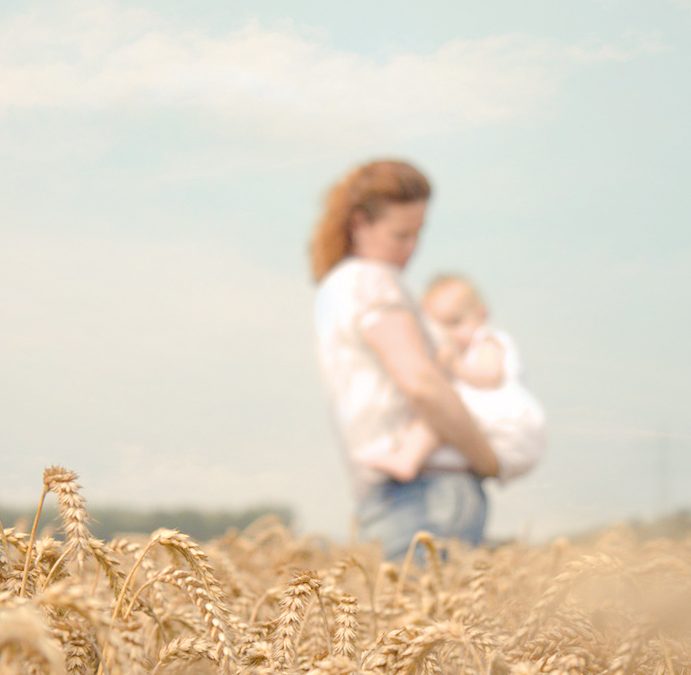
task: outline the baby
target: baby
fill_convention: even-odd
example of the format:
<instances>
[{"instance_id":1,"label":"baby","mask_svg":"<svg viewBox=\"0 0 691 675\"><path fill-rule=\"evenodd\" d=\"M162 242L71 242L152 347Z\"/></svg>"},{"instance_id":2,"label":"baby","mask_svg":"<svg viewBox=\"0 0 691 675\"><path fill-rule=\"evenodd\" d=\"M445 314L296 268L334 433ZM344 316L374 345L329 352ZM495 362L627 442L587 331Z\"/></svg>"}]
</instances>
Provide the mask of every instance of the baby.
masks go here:
<instances>
[{"instance_id":1,"label":"baby","mask_svg":"<svg viewBox=\"0 0 691 675\"><path fill-rule=\"evenodd\" d=\"M539 459L545 444L544 430L545 420L541 406L520 382L520 364L516 349L509 335L493 329L487 324L487 308L478 291L469 280L457 276L441 276L432 282L424 295L422 306L438 351L438 360L453 382L454 387L483 432L497 456L500 467L498 479L505 481L527 472ZM467 468L467 462L455 448L441 447L437 435L421 420L414 420L398 439L383 439L365 452L360 459L366 465L383 471L400 481L409 481L416 477L423 465Z\"/></svg>"}]
</instances>

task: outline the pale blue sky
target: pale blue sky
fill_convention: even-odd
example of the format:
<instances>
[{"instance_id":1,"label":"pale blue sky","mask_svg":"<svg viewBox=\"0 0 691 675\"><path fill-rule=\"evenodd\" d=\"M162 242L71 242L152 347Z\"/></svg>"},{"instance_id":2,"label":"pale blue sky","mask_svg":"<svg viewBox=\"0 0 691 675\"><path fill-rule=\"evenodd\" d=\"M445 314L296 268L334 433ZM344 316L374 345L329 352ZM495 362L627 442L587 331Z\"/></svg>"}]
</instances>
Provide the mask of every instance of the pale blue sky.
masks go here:
<instances>
[{"instance_id":1,"label":"pale blue sky","mask_svg":"<svg viewBox=\"0 0 691 675\"><path fill-rule=\"evenodd\" d=\"M474 276L489 300L496 322L517 337L533 388L549 410L550 452L535 474L496 494L490 532L546 534L684 505L691 480L691 428L689 424L691 305L691 92L691 1L671 1L345 3L276 2L71 2L4 2L0 8L0 321L0 466L4 475L0 501L34 501L44 464L61 462L80 472L90 502L234 507L269 498L294 502L304 529L346 532L349 509L347 478L330 430L314 361L306 243L325 188L349 166L374 156L402 156L428 171L436 191L422 246L407 276L415 292L438 270L461 270ZM667 436L668 482L659 481L661 436Z\"/></svg>"}]
</instances>

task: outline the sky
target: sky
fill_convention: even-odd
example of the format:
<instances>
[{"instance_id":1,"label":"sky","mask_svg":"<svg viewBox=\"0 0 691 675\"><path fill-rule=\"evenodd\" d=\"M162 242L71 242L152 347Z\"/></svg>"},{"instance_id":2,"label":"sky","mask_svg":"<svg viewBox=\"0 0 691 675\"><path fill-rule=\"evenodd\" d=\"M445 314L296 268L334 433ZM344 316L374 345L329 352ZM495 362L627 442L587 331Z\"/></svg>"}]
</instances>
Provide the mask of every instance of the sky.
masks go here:
<instances>
[{"instance_id":1,"label":"sky","mask_svg":"<svg viewBox=\"0 0 691 675\"><path fill-rule=\"evenodd\" d=\"M264 502L293 505L300 530L345 536L352 506L346 469L330 425L315 358L307 242L329 185L355 164L377 157L404 157L427 172L435 188L421 246L405 276L413 293L438 272L463 272L474 278L489 302L493 323L514 335L526 366L526 382L548 410L549 449L541 465L529 476L503 488L491 485L490 536L538 539L629 518L648 518L691 505L691 426L687 410L691 395L691 126L691 2L687 0L550 0L406 3L394 2L217 2L69 0L63 2L5 0L0 12L0 504L30 504L38 498L43 467L59 463L78 471L89 504L233 509Z\"/></svg>"}]
</instances>

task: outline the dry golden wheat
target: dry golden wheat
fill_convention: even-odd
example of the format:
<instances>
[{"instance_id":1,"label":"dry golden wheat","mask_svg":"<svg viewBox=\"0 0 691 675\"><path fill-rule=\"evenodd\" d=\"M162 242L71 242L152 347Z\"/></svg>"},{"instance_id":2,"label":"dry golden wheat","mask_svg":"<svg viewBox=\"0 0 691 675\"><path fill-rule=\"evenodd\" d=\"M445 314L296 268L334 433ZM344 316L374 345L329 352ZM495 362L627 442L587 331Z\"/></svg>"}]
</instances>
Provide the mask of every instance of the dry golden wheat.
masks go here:
<instances>
[{"instance_id":1,"label":"dry golden wheat","mask_svg":"<svg viewBox=\"0 0 691 675\"><path fill-rule=\"evenodd\" d=\"M264 518L242 531L233 530L202 546L178 531L162 529L149 536L101 542L89 534L87 510L73 471L51 466L45 473L41 501L52 492L57 498L65 541L38 532L38 514L30 534L0 525L0 674L134 675L183 673L257 675L280 673L319 675L431 674L552 675L691 675L691 539L642 542L627 528L614 528L590 543L574 543L562 537L542 547L513 543L493 549L471 549L456 541L440 541L421 531L413 543L427 553L424 565L412 547L402 566L383 560L376 545L357 544L347 548L318 537L296 537L273 517Z\"/></svg>"}]
</instances>

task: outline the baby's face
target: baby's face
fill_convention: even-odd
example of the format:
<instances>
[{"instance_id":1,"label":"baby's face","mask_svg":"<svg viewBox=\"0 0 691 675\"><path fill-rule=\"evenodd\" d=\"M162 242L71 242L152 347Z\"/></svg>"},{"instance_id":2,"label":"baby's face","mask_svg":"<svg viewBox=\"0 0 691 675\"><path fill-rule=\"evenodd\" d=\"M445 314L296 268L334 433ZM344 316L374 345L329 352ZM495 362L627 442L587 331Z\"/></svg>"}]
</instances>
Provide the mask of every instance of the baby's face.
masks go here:
<instances>
[{"instance_id":1,"label":"baby's face","mask_svg":"<svg viewBox=\"0 0 691 675\"><path fill-rule=\"evenodd\" d=\"M469 345L475 331L486 321L486 309L478 299L472 289L465 284L451 282L438 288L424 300L424 309L430 317L444 329L449 337L460 350L465 350Z\"/></svg>"}]
</instances>

